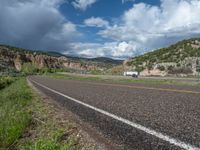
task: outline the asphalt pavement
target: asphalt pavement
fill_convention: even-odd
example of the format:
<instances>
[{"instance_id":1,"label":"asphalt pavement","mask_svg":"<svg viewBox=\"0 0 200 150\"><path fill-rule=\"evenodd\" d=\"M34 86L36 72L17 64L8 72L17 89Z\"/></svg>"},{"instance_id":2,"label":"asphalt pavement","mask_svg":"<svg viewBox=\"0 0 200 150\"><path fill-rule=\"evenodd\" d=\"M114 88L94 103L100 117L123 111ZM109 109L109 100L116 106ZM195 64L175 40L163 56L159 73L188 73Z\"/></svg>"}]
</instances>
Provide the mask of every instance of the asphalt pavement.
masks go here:
<instances>
[{"instance_id":1,"label":"asphalt pavement","mask_svg":"<svg viewBox=\"0 0 200 150\"><path fill-rule=\"evenodd\" d=\"M200 88L192 86L159 85L143 84L117 84L96 82L67 80L61 79L57 79L39 76L33 76L28 79L40 90L57 101L62 105L79 116L84 121L89 123L107 138L111 139L113 142L124 146L124 149L143 149L147 150L156 149L160 150L163 149L183 149L200 150Z\"/></svg>"}]
</instances>

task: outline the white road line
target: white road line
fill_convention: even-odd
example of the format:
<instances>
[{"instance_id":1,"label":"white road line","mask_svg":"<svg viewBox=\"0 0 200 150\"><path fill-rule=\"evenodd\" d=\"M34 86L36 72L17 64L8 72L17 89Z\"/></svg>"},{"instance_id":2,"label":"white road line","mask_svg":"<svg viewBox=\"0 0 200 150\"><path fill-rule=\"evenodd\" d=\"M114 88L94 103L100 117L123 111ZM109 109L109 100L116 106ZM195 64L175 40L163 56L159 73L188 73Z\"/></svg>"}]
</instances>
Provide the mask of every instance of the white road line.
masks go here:
<instances>
[{"instance_id":1,"label":"white road line","mask_svg":"<svg viewBox=\"0 0 200 150\"><path fill-rule=\"evenodd\" d=\"M194 146L190 144L188 144L179 140L163 134L161 133L146 127L141 125L128 120L113 114L103 110L95 107L83 102L71 97L64 94L48 87L37 82L32 80L29 80L40 86L52 92L62 96L68 99L84 106L91 109L96 111L107 116L124 123L137 129L154 136L165 141L170 143L183 149L190 150L200 150L200 148Z\"/></svg>"}]
</instances>

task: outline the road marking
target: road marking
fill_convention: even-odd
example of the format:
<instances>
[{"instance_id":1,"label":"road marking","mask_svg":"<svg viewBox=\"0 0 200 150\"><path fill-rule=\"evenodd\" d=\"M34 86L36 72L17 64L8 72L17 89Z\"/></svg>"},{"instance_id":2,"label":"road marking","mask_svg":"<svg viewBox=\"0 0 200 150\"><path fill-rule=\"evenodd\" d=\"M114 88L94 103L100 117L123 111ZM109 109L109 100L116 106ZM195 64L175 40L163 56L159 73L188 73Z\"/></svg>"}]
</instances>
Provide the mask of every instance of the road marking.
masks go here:
<instances>
[{"instance_id":1,"label":"road marking","mask_svg":"<svg viewBox=\"0 0 200 150\"><path fill-rule=\"evenodd\" d=\"M31 79L29 80L42 87L54 93L64 97L68 99L69 100L73 101L84 106L100 113L107 116L119 121L135 128L149 134L154 136L167 142L183 149L190 150L200 150L200 148L194 146L190 144L188 144L177 139L171 137L167 135L161 133L154 130L141 125L123 118L108 112L101 109L100 109L88 104L76 99L66 95L62 93L50 88L35 81Z\"/></svg>"},{"instance_id":2,"label":"road marking","mask_svg":"<svg viewBox=\"0 0 200 150\"><path fill-rule=\"evenodd\" d=\"M124 87L138 89L154 90L161 91L176 92L181 93L196 94L200 94L200 92L196 91L184 90L179 90L173 89L161 88L147 87L141 86L127 85L116 84L102 83L85 82L85 83L95 85L111 86L118 87Z\"/></svg>"}]
</instances>

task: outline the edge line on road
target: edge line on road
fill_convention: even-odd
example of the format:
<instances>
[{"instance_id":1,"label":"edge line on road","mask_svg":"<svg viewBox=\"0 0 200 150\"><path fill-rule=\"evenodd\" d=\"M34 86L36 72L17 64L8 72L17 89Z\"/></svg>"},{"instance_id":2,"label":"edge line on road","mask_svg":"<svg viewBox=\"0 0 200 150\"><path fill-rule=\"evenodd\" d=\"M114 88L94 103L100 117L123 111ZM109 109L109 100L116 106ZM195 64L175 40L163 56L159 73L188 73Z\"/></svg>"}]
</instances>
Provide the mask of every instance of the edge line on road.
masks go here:
<instances>
[{"instance_id":1,"label":"edge line on road","mask_svg":"<svg viewBox=\"0 0 200 150\"><path fill-rule=\"evenodd\" d=\"M102 114L112 118L123 123L133 127L146 133L154 136L164 141L174 145L183 149L190 150L200 150L200 148L197 147L190 144L188 144L177 139L171 137L162 133L156 131L152 129L146 127L134 122L128 120L111 113L108 112L104 110L100 109L88 104L76 99L66 95L62 93L50 88L35 81L31 79L28 79L33 82L39 86L44 88L54 93L64 97L68 99L69 100L73 101L84 106Z\"/></svg>"}]
</instances>

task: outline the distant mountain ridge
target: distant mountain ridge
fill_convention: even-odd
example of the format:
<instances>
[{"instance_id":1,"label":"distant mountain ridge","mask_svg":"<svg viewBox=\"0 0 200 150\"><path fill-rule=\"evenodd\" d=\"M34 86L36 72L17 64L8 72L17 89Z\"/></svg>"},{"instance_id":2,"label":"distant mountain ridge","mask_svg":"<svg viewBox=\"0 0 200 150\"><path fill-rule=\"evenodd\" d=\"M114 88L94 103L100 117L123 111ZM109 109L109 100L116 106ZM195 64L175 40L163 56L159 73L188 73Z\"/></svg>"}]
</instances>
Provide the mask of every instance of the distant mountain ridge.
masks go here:
<instances>
[{"instance_id":1,"label":"distant mountain ridge","mask_svg":"<svg viewBox=\"0 0 200 150\"><path fill-rule=\"evenodd\" d=\"M104 70L120 64L122 63L122 61L110 59L111 58L103 58L105 57L99 58L94 58L88 59L90 58L84 58L69 56L64 55L57 52L48 52L33 50L29 50L15 47L6 45L0 45L0 70L6 69L7 68L11 68L15 69L19 71L21 70L24 63L31 63L37 66L39 69L44 68L56 68L71 69L87 71L96 70Z\"/></svg>"},{"instance_id":2,"label":"distant mountain ridge","mask_svg":"<svg viewBox=\"0 0 200 150\"><path fill-rule=\"evenodd\" d=\"M16 47L7 45L0 44L1 47L6 47L13 50L23 52L34 53L47 55L57 57L65 57L72 60L83 60L87 61L102 62L107 63L120 64L124 61L122 60L114 59L106 57L102 57L88 58L75 56L69 55L71 56L67 55L54 51L49 51L33 50L21 48Z\"/></svg>"},{"instance_id":3,"label":"distant mountain ridge","mask_svg":"<svg viewBox=\"0 0 200 150\"><path fill-rule=\"evenodd\" d=\"M122 63L126 66L128 66L131 68L147 75L153 75L180 74L187 74L185 73L192 74L197 74L196 70L196 66L200 63L200 38L192 38L190 39L181 41L166 48L162 48L151 52L149 52L143 55L135 57L131 59L127 60ZM157 70L157 74L151 74L151 72L156 72Z\"/></svg>"}]
</instances>

